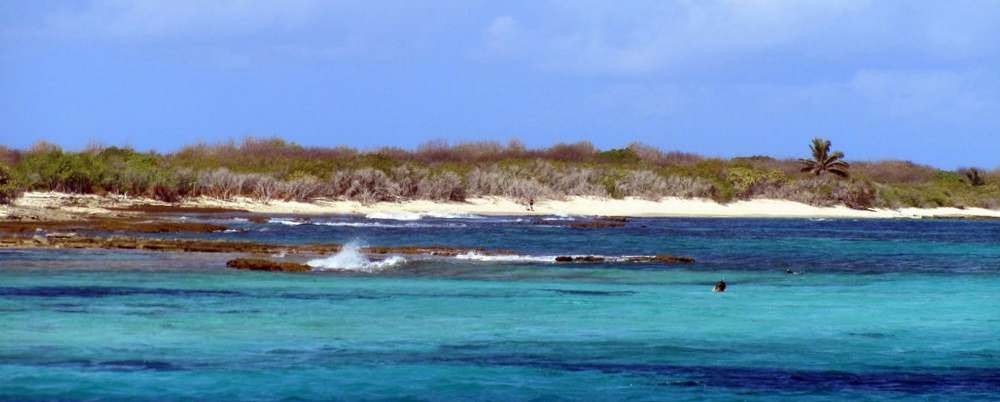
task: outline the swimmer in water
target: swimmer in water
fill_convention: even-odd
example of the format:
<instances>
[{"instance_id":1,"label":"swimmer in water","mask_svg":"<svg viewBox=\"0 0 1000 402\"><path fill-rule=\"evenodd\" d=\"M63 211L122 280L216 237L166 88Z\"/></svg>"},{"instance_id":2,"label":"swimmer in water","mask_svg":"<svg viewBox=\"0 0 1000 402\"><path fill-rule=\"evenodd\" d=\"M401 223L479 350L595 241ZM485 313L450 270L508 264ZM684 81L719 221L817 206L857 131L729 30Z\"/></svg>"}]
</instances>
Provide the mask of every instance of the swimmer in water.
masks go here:
<instances>
[{"instance_id":1,"label":"swimmer in water","mask_svg":"<svg viewBox=\"0 0 1000 402\"><path fill-rule=\"evenodd\" d=\"M798 275L801 273L793 270L789 268L786 268L785 271L786 274L793 275Z\"/></svg>"},{"instance_id":2,"label":"swimmer in water","mask_svg":"<svg viewBox=\"0 0 1000 402\"><path fill-rule=\"evenodd\" d=\"M715 285L712 291L715 292L725 292L727 285L725 281L723 280L719 280Z\"/></svg>"}]
</instances>

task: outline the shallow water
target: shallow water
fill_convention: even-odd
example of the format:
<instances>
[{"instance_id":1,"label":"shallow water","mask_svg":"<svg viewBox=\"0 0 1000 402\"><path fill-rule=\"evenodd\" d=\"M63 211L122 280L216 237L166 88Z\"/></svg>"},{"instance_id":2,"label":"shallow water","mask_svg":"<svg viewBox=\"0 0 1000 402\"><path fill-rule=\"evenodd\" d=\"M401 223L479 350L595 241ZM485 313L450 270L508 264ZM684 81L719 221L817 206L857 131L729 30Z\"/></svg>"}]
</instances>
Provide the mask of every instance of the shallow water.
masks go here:
<instances>
[{"instance_id":1,"label":"shallow water","mask_svg":"<svg viewBox=\"0 0 1000 402\"><path fill-rule=\"evenodd\" d=\"M409 259L408 263L377 272L286 274L224 270L226 256L109 251L0 250L0 399L25 400L133 399L562 400L980 400L1000 397L1000 222L719 219L636 219L623 228L582 230L564 227L556 220L537 222L516 218L438 217L404 220L327 217L305 224L226 222L245 232L202 235L198 237L301 243L357 241L373 245L436 244L506 248L527 256L567 254L617 255L671 253L696 257L694 265L569 265ZM730 285L727 293L710 293L712 284L723 277Z\"/></svg>"}]
</instances>

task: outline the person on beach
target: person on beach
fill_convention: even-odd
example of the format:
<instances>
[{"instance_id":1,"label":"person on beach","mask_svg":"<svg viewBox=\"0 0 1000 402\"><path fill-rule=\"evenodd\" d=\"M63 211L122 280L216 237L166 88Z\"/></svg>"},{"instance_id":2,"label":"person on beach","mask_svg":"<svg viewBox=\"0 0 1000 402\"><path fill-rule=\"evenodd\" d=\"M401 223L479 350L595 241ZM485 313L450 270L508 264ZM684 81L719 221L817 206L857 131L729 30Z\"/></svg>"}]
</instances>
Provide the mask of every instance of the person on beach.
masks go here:
<instances>
[{"instance_id":1,"label":"person on beach","mask_svg":"<svg viewBox=\"0 0 1000 402\"><path fill-rule=\"evenodd\" d=\"M715 292L725 292L726 290L727 285L725 281L723 280L719 280L715 285L712 291Z\"/></svg>"},{"instance_id":2,"label":"person on beach","mask_svg":"<svg viewBox=\"0 0 1000 402\"><path fill-rule=\"evenodd\" d=\"M528 211L534 211L534 204L535 202L533 197L531 198L529 198L528 205Z\"/></svg>"}]
</instances>

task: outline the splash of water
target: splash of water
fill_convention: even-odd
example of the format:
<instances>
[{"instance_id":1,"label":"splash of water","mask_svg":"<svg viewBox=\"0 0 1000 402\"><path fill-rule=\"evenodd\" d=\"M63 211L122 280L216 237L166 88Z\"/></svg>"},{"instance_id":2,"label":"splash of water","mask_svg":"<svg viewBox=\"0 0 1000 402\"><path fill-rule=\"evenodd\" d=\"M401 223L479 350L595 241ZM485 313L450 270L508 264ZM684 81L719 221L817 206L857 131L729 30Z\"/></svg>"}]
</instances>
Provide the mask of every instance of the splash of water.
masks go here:
<instances>
[{"instance_id":1,"label":"splash of water","mask_svg":"<svg viewBox=\"0 0 1000 402\"><path fill-rule=\"evenodd\" d=\"M317 270L347 270L367 272L373 272L393 267L407 262L402 256L392 256L383 260L375 261L371 261L364 254L360 252L360 243L353 241L347 244L337 253L329 257L310 260L306 264Z\"/></svg>"}]
</instances>

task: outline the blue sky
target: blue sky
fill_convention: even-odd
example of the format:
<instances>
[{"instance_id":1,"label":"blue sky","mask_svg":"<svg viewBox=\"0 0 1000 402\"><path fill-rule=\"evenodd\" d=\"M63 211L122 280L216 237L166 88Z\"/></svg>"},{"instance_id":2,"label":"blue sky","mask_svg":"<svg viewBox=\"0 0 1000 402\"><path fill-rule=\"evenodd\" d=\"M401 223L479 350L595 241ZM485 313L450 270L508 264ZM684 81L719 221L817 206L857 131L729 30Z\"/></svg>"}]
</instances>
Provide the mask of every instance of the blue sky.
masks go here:
<instances>
[{"instance_id":1,"label":"blue sky","mask_svg":"<svg viewBox=\"0 0 1000 402\"><path fill-rule=\"evenodd\" d=\"M454 141L519 139L531 147L586 139L605 149L639 141L663 148L723 156L765 154L788 157L803 154L810 137L827 136L852 159L909 159L948 168L967 165L1000 166L1000 3L993 1L800 1L738 0L635 1L547 0L523 1L143 0L11 1L0 2L0 143L23 148L42 138L73 149L94 142L168 151L194 141L277 135L306 145L413 146L433 138Z\"/></svg>"}]
</instances>

